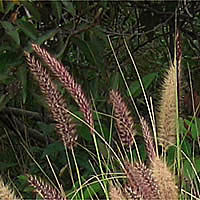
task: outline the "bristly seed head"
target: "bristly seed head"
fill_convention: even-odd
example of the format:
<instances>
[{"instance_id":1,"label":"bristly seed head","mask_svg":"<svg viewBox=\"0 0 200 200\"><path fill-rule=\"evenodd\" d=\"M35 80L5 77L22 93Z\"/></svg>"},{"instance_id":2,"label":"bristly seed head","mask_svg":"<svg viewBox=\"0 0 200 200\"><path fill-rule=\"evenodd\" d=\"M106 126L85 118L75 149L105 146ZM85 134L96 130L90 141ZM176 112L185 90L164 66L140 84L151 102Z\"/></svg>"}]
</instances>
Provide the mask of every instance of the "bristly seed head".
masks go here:
<instances>
[{"instance_id":1,"label":"bristly seed head","mask_svg":"<svg viewBox=\"0 0 200 200\"><path fill-rule=\"evenodd\" d=\"M142 116L141 118L141 124L142 126L144 139L146 144L146 148L148 153L148 156L151 162L156 156L156 152L155 151L154 144L151 132L149 126L146 121Z\"/></svg>"},{"instance_id":2,"label":"bristly seed head","mask_svg":"<svg viewBox=\"0 0 200 200\"><path fill-rule=\"evenodd\" d=\"M128 146L133 144L134 140L135 133L134 126L134 122L129 110L126 104L122 98L119 92L117 91L112 90L111 92L110 90L110 101L113 105L114 111L114 116L116 119L116 124L120 139L121 139L122 144Z\"/></svg>"},{"instance_id":3,"label":"bristly seed head","mask_svg":"<svg viewBox=\"0 0 200 200\"><path fill-rule=\"evenodd\" d=\"M37 80L41 89L42 93L46 96L47 102L48 104L54 120L57 122L56 125L57 133L61 135L64 145L70 149L74 147L76 144L76 140L77 140L75 124L72 121L72 119L68 112L67 106L63 97L56 86L52 81L49 74L46 70L46 69L42 67L39 61L35 60L35 58L30 56L30 54L26 54L27 61L30 70Z\"/></svg>"},{"instance_id":4,"label":"bristly seed head","mask_svg":"<svg viewBox=\"0 0 200 200\"><path fill-rule=\"evenodd\" d=\"M140 164L136 163L134 166L132 165L128 162L126 162L125 165L125 170L128 180L128 184L130 185L132 193L132 195L138 198L139 197L146 200L161 200L159 194L159 189L157 184L155 180L152 176L152 174L151 170L147 168L144 164Z\"/></svg>"},{"instance_id":5,"label":"bristly seed head","mask_svg":"<svg viewBox=\"0 0 200 200\"><path fill-rule=\"evenodd\" d=\"M74 79L69 73L64 65L60 62L53 56L49 54L46 50L42 48L38 45L36 44L32 44L32 46L34 50L43 60L49 67L63 85L68 91L74 99L76 103L77 103L84 115L85 120L88 124L90 127L90 131L92 135L94 131L94 124L92 112L91 108L91 104L87 98L81 87L81 85L77 84Z\"/></svg>"},{"instance_id":6,"label":"bristly seed head","mask_svg":"<svg viewBox=\"0 0 200 200\"><path fill-rule=\"evenodd\" d=\"M9 186L4 184L2 177L0 177L0 199L3 200L15 200L19 198L16 198L14 191L9 188Z\"/></svg>"},{"instance_id":7,"label":"bristly seed head","mask_svg":"<svg viewBox=\"0 0 200 200\"><path fill-rule=\"evenodd\" d=\"M50 185L46 183L44 183L41 179L37 179L35 176L27 175L28 177L28 181L31 185L32 186L33 186L35 190L42 198L50 200L67 200L67 198L66 197L62 197L61 193L54 188Z\"/></svg>"}]
</instances>

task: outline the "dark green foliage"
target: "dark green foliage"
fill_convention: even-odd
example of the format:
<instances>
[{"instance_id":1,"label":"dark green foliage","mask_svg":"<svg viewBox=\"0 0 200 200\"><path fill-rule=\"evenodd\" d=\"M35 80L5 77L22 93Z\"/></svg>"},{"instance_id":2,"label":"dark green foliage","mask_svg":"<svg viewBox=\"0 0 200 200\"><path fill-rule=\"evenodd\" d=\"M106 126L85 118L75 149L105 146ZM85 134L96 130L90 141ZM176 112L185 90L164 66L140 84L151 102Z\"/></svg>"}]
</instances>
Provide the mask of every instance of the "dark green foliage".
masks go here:
<instances>
[{"instance_id":1,"label":"dark green foliage","mask_svg":"<svg viewBox=\"0 0 200 200\"><path fill-rule=\"evenodd\" d=\"M150 96L157 101L160 97L159 90L164 73L169 66L168 61L173 58L174 46L175 19L177 10L177 25L182 35L183 47L183 70L185 74L185 80L189 81L187 67L190 66L195 90L200 93L199 71L199 21L200 15L198 2L134 1L121 2L105 1L25 1L0 1L0 96L0 170L1 174L9 175L19 190L25 198L35 198L28 192L32 190L24 177L26 173L43 176L42 169L51 180L55 180L46 158L47 154L55 171L69 197L73 196L75 189L80 189L75 164L72 164L71 169L74 176L75 186L72 182L65 150L60 138L55 133L55 123L50 116L47 104L39 89L38 85L28 70L24 55L24 51L32 53L31 42L42 46L62 62L80 85L88 97L93 100L92 104L94 112L95 128L105 140L117 152L119 140L115 127L111 128L111 118L105 114L111 113L111 107L108 103L108 96L111 89L119 89L132 109L130 97L114 58L107 38L109 35L124 75L130 89L131 94L135 100L141 113L146 116L148 113L140 84L134 68L124 44L125 39L134 58L148 97ZM183 177L182 184L188 192L196 192L190 190L190 184L198 182L197 177L191 165L192 162L199 175L199 141L200 123L199 118L191 118L186 116L180 123L181 149L186 156L191 159L190 163L184 155L182 159ZM78 119L74 119L77 125L78 140L79 146L74 150L80 171L81 181L84 182L97 174L101 174L93 139L87 126ZM107 172L120 171L119 161L108 161L113 152L109 152L104 142L98 138L97 142L101 156L105 159L103 169ZM106 198L101 185L94 179L82 190L85 198ZM64 96L71 112L84 119L82 113L78 112L78 107L67 91L58 82L52 73L51 79L57 84L60 91ZM135 119L137 134L136 138L142 162L147 160L144 141L141 137L141 130L135 110L131 109ZM170 165L176 166L176 149L172 147L167 151L167 160ZM133 147L131 156L129 151L127 156L137 160L137 150ZM73 157L69 151L69 160L73 163ZM106 188L108 184L107 179L104 183ZM80 191L76 197L80 197Z\"/></svg>"}]
</instances>

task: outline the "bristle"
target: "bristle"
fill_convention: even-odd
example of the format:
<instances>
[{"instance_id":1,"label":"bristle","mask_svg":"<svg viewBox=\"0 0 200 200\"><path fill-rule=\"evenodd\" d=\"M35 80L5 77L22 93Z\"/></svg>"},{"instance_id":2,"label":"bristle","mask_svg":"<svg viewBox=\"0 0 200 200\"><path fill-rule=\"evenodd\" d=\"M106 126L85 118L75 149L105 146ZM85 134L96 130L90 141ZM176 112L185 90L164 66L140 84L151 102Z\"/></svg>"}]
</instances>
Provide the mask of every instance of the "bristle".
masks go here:
<instances>
[{"instance_id":1,"label":"bristle","mask_svg":"<svg viewBox=\"0 0 200 200\"><path fill-rule=\"evenodd\" d=\"M144 139L146 144L146 148L148 153L148 156L150 160L151 162L156 156L154 145L151 132L148 125L146 121L142 116L141 119L141 124L142 126Z\"/></svg>"},{"instance_id":2,"label":"bristle","mask_svg":"<svg viewBox=\"0 0 200 200\"><path fill-rule=\"evenodd\" d=\"M40 63L28 54L26 55L27 59L27 62L29 66L30 71L31 71L39 83L39 85L43 94L45 94L47 101L54 120L57 122L56 125L57 133L61 135L64 145L70 149L75 146L77 138L76 133L75 125L72 121L71 117L67 111L67 106L63 97L59 91L58 90L55 84L51 81L50 76L46 69L42 67Z\"/></svg>"},{"instance_id":3,"label":"bristle","mask_svg":"<svg viewBox=\"0 0 200 200\"><path fill-rule=\"evenodd\" d=\"M128 180L128 182L135 197L140 198L147 200L161 200L159 196L159 191L158 186L156 182L152 176L151 170L147 168L144 164L140 164L136 163L133 167L129 162L125 163L125 170Z\"/></svg>"},{"instance_id":4,"label":"bristle","mask_svg":"<svg viewBox=\"0 0 200 200\"><path fill-rule=\"evenodd\" d=\"M32 186L33 186L35 190L42 198L50 200L67 200L67 198L66 197L62 197L61 193L59 192L54 188L50 185L46 183L45 183L40 179L38 179L34 176L28 175L28 181L31 185Z\"/></svg>"},{"instance_id":5,"label":"bristle","mask_svg":"<svg viewBox=\"0 0 200 200\"><path fill-rule=\"evenodd\" d=\"M123 145L127 145L128 146L133 144L134 140L135 133L134 126L134 122L129 110L126 104L122 98L119 92L117 91L112 90L110 93L110 101L113 105L114 111L114 116L116 119L116 124L119 135L120 138Z\"/></svg>"},{"instance_id":6,"label":"bristle","mask_svg":"<svg viewBox=\"0 0 200 200\"><path fill-rule=\"evenodd\" d=\"M130 200L144 200L141 195L142 194L138 194L138 191L133 190L133 188L129 185L131 184L126 183L128 184L125 184L123 188L124 188L124 193L127 199Z\"/></svg>"},{"instance_id":7,"label":"bristle","mask_svg":"<svg viewBox=\"0 0 200 200\"><path fill-rule=\"evenodd\" d=\"M126 200L126 199L122 192L120 188L114 187L116 186L111 185L110 188L109 195L111 199L112 200Z\"/></svg>"},{"instance_id":8,"label":"bristle","mask_svg":"<svg viewBox=\"0 0 200 200\"><path fill-rule=\"evenodd\" d=\"M176 68L173 66L171 66L164 81L163 85L163 89L162 91L160 104L158 116L158 136L159 142L163 147L165 150L171 145L176 144Z\"/></svg>"},{"instance_id":9,"label":"bristle","mask_svg":"<svg viewBox=\"0 0 200 200\"><path fill-rule=\"evenodd\" d=\"M9 190L9 187L5 185L1 177L0 178L0 199L3 200L15 200L17 199L14 193L10 188Z\"/></svg>"},{"instance_id":10,"label":"bristle","mask_svg":"<svg viewBox=\"0 0 200 200\"><path fill-rule=\"evenodd\" d=\"M54 57L48 53L45 49L39 47L41 46L34 44L32 44L32 46L35 51L43 60L50 68L51 70L57 77L63 85L68 91L74 99L77 104L79 105L80 109L83 113L86 121L90 127L91 134L92 132L93 134L94 124L93 117L91 108L91 104L84 93L80 85L75 82L74 78L70 75L65 66L61 63Z\"/></svg>"},{"instance_id":11,"label":"bristle","mask_svg":"<svg viewBox=\"0 0 200 200\"><path fill-rule=\"evenodd\" d=\"M152 175L155 179L156 180L159 187L160 193L160 199L165 200L178 200L178 192L177 187L175 183L175 176L173 175L172 174L168 168L165 162L160 159L161 158L156 157L151 164L152 174Z\"/></svg>"}]
</instances>

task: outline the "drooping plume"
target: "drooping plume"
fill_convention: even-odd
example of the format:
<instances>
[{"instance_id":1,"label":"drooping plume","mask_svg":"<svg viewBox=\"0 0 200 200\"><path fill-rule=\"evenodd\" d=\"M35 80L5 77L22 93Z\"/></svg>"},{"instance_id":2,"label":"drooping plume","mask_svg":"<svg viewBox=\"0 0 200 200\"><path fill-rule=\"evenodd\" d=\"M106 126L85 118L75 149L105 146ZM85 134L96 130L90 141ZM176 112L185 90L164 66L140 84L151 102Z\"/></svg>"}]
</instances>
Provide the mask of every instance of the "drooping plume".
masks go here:
<instances>
[{"instance_id":1,"label":"drooping plume","mask_svg":"<svg viewBox=\"0 0 200 200\"><path fill-rule=\"evenodd\" d=\"M90 126L90 130L92 134L93 133L94 125L93 117L91 108L91 104L84 93L81 87L81 85L77 84L72 76L70 75L65 66L54 57L48 53L45 49L39 47L41 46L34 44L32 44L32 46L35 51L43 60L50 68L52 72L56 75L59 80L68 91L74 99L75 101L79 106L81 111L83 112L85 120L88 124Z\"/></svg>"},{"instance_id":2,"label":"drooping plume","mask_svg":"<svg viewBox=\"0 0 200 200\"><path fill-rule=\"evenodd\" d=\"M46 69L41 66L40 62L36 60L33 56L31 58L30 54L26 54L27 61L30 70L37 80L41 89L42 92L45 96L47 100L48 105L52 114L53 118L57 123L56 124L56 128L58 133L62 138L63 142L66 147L71 148L75 146L77 138L76 133L75 125L72 121L72 119L67 110L67 106L63 97L59 91L58 90L56 86L52 81L49 74L46 70Z\"/></svg>"},{"instance_id":3,"label":"drooping plume","mask_svg":"<svg viewBox=\"0 0 200 200\"><path fill-rule=\"evenodd\" d=\"M61 192L57 191L55 188L48 184L44 182L40 179L38 179L34 176L29 175L28 177L28 181L31 185L32 186L34 187L36 193L37 192L42 198L50 200L67 200L67 198L66 197L62 197Z\"/></svg>"},{"instance_id":4,"label":"drooping plume","mask_svg":"<svg viewBox=\"0 0 200 200\"><path fill-rule=\"evenodd\" d=\"M116 125L119 135L120 138L123 145L127 145L128 146L133 144L134 140L135 133L134 126L134 122L129 110L126 104L122 98L119 92L117 91L112 90L110 93L110 102L112 103L114 110L114 116L116 119Z\"/></svg>"}]
</instances>

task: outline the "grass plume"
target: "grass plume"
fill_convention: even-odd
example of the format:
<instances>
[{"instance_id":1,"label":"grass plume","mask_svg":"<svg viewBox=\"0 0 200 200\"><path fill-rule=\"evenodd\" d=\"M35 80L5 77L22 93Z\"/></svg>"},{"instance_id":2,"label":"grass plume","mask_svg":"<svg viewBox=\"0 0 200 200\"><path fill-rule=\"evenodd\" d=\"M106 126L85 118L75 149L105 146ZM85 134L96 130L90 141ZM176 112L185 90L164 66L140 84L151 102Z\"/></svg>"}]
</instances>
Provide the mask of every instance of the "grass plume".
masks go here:
<instances>
[{"instance_id":1,"label":"grass plume","mask_svg":"<svg viewBox=\"0 0 200 200\"><path fill-rule=\"evenodd\" d=\"M64 145L70 149L75 146L77 138L76 133L75 125L72 121L72 119L68 112L65 110L67 110L67 106L63 97L60 92L59 92L57 87L52 81L49 74L46 69L42 67L39 61L29 54L26 54L27 61L30 70L38 82L42 92L45 96L49 107L52 114L53 118L57 123L56 124L56 128L58 133L62 138Z\"/></svg>"},{"instance_id":2,"label":"grass plume","mask_svg":"<svg viewBox=\"0 0 200 200\"><path fill-rule=\"evenodd\" d=\"M142 116L140 120L142 126L143 134L146 145L147 153L148 151L148 156L151 162L156 156L156 154L155 150L152 136L151 131L148 124L144 118Z\"/></svg>"},{"instance_id":3,"label":"grass plume","mask_svg":"<svg viewBox=\"0 0 200 200\"><path fill-rule=\"evenodd\" d=\"M35 191L36 192L42 197L45 199L52 200L67 200L67 198L63 197L62 197L61 193L54 188L50 185L44 182L40 179L38 179L34 176L28 175L28 181L30 184L30 185L34 187Z\"/></svg>"},{"instance_id":4,"label":"grass plume","mask_svg":"<svg viewBox=\"0 0 200 200\"><path fill-rule=\"evenodd\" d=\"M111 199L112 200L126 200L126 198L123 194L120 188L118 187L116 187L112 185L110 186L109 195Z\"/></svg>"},{"instance_id":5,"label":"grass plume","mask_svg":"<svg viewBox=\"0 0 200 200\"><path fill-rule=\"evenodd\" d=\"M13 191L6 185L4 183L1 177L0 178L0 199L3 200L15 200L17 199L14 193L14 191Z\"/></svg>"},{"instance_id":6,"label":"grass plume","mask_svg":"<svg viewBox=\"0 0 200 200\"><path fill-rule=\"evenodd\" d=\"M178 192L177 187L175 183L175 177L170 171L165 162L163 161L158 157L156 157L152 162L151 164L152 174L155 179L156 180L159 187L160 193L160 199L165 200L177 200L178 198Z\"/></svg>"},{"instance_id":7,"label":"grass plume","mask_svg":"<svg viewBox=\"0 0 200 200\"><path fill-rule=\"evenodd\" d=\"M160 199L159 194L159 189L157 184L152 176L151 170L147 168L144 164L140 164L136 163L133 165L132 165L128 162L126 163L125 164L125 170L128 180L129 185L130 185L133 192L134 195L135 193L135 198L139 198L139 197L146 200L158 200Z\"/></svg>"},{"instance_id":8,"label":"grass plume","mask_svg":"<svg viewBox=\"0 0 200 200\"><path fill-rule=\"evenodd\" d=\"M166 76L164 80L162 93L161 94L161 99L159 108L158 119L158 136L159 142L163 147L165 150L171 145L176 144L176 88L176 69L174 65L171 65L170 69L168 71Z\"/></svg>"},{"instance_id":9,"label":"grass plume","mask_svg":"<svg viewBox=\"0 0 200 200\"><path fill-rule=\"evenodd\" d=\"M87 99L85 94L82 89L80 84L76 83L74 79L67 70L66 67L53 56L49 54L46 50L42 48L38 45L36 44L32 44L32 46L34 50L42 59L49 67L63 85L68 91L71 95L80 108L81 111L83 112L85 120L88 124L90 127L90 132L93 133L94 125L93 117L91 108L91 104L88 99Z\"/></svg>"},{"instance_id":10,"label":"grass plume","mask_svg":"<svg viewBox=\"0 0 200 200\"><path fill-rule=\"evenodd\" d=\"M127 145L128 146L133 144L134 140L135 133L134 126L134 122L127 105L126 104L122 98L120 93L119 92L119 91L112 90L110 93L110 102L112 103L114 110L114 116L116 119L116 125L119 135L120 138L123 145Z\"/></svg>"}]
</instances>

